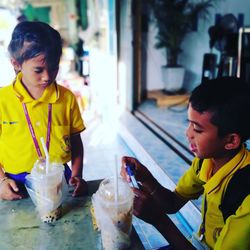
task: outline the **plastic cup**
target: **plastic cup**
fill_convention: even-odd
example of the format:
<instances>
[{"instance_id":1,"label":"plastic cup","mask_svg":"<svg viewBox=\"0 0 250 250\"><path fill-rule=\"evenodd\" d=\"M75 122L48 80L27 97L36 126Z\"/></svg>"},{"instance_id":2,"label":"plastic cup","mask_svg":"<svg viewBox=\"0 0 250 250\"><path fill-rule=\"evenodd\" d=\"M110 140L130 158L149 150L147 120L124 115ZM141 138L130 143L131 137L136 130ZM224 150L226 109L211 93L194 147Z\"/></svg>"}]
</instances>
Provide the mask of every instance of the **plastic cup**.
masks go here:
<instances>
[{"instance_id":1,"label":"plastic cup","mask_svg":"<svg viewBox=\"0 0 250 250\"><path fill-rule=\"evenodd\" d=\"M61 206L63 198L63 188L66 182L64 175L64 167L62 164L50 163L48 171L46 173L46 167L44 161L37 161L32 169L31 174L26 177L26 187L31 198L36 207L42 221L49 223L54 221L58 219L62 216L62 208Z\"/></svg>"},{"instance_id":2,"label":"plastic cup","mask_svg":"<svg viewBox=\"0 0 250 250\"><path fill-rule=\"evenodd\" d=\"M98 228L101 230L102 243L104 250L119 249L125 249L129 247L130 243L130 235L132 227L132 217L133 201L134 195L128 183L124 181L120 178L118 178L118 194L117 201L115 201L115 187L114 178L109 178L102 181L97 192L93 195L92 199L94 210L95 215Z\"/></svg>"}]
</instances>

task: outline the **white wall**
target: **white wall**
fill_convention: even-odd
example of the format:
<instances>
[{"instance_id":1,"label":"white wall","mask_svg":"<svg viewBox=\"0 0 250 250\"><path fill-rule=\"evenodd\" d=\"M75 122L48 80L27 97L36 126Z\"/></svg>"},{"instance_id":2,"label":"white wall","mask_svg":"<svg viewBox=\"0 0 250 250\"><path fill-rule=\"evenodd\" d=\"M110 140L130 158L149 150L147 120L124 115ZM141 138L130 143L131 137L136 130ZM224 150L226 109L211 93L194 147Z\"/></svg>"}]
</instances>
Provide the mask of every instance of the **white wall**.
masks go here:
<instances>
[{"instance_id":1,"label":"white wall","mask_svg":"<svg viewBox=\"0 0 250 250\"><path fill-rule=\"evenodd\" d=\"M166 51L163 49L156 49L154 48L155 40L156 30L155 26L151 25L149 26L148 37L147 60L147 90L162 89L164 88L164 83L162 82L161 71L161 67L162 65L166 65Z\"/></svg>"},{"instance_id":2,"label":"white wall","mask_svg":"<svg viewBox=\"0 0 250 250\"><path fill-rule=\"evenodd\" d=\"M132 46L132 40L131 7L131 0L122 0L121 3L121 17L120 28L121 32L120 43L120 56L118 64L119 84L119 100L122 107L132 110L132 101L133 91L132 86L133 82L132 75L132 63L133 59L132 54L133 49Z\"/></svg>"}]
</instances>

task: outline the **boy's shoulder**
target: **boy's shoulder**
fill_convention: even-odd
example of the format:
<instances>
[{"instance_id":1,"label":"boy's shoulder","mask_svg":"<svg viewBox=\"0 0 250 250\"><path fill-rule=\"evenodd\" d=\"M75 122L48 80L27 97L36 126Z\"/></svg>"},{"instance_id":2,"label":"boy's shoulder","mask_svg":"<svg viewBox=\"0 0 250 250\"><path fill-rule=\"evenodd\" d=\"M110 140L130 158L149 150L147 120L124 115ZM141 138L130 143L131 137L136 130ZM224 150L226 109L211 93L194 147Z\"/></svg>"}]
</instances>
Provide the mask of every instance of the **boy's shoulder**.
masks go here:
<instances>
[{"instance_id":1,"label":"boy's shoulder","mask_svg":"<svg viewBox=\"0 0 250 250\"><path fill-rule=\"evenodd\" d=\"M230 180L225 191L222 202L220 207L223 214L224 222L230 215L235 214L235 213L238 208L242 203L247 196L250 195L250 187L249 183L250 177L250 163L242 168L236 171Z\"/></svg>"},{"instance_id":2,"label":"boy's shoulder","mask_svg":"<svg viewBox=\"0 0 250 250\"><path fill-rule=\"evenodd\" d=\"M3 87L0 87L0 95L3 96L4 95L6 99L6 95L13 93L12 88L13 90L13 85L11 84L8 85Z\"/></svg>"},{"instance_id":3,"label":"boy's shoulder","mask_svg":"<svg viewBox=\"0 0 250 250\"><path fill-rule=\"evenodd\" d=\"M57 83L57 87L62 91L72 93L72 90L69 88L60 83Z\"/></svg>"},{"instance_id":4,"label":"boy's shoulder","mask_svg":"<svg viewBox=\"0 0 250 250\"><path fill-rule=\"evenodd\" d=\"M11 82L11 84L1 87L0 86L0 91L4 91L12 89L13 84Z\"/></svg>"},{"instance_id":5,"label":"boy's shoulder","mask_svg":"<svg viewBox=\"0 0 250 250\"><path fill-rule=\"evenodd\" d=\"M61 95L65 97L65 95L70 97L74 96L74 95L73 91L68 88L64 86L59 83L58 85L58 83L56 84L59 92L59 95Z\"/></svg>"}]
</instances>

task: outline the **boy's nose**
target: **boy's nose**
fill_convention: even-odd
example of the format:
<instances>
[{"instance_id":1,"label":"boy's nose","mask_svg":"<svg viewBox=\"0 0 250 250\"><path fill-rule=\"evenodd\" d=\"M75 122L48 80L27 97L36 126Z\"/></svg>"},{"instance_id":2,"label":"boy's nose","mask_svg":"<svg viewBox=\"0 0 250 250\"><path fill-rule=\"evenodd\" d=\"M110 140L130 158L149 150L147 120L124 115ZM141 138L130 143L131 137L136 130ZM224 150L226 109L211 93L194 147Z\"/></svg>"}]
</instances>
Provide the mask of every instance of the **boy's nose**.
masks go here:
<instances>
[{"instance_id":1,"label":"boy's nose","mask_svg":"<svg viewBox=\"0 0 250 250\"><path fill-rule=\"evenodd\" d=\"M44 71L42 77L42 81L47 82L49 81L50 77L50 75L48 71Z\"/></svg>"},{"instance_id":2,"label":"boy's nose","mask_svg":"<svg viewBox=\"0 0 250 250\"><path fill-rule=\"evenodd\" d=\"M185 133L187 138L190 139L192 138L192 127L190 123L187 128Z\"/></svg>"}]
</instances>

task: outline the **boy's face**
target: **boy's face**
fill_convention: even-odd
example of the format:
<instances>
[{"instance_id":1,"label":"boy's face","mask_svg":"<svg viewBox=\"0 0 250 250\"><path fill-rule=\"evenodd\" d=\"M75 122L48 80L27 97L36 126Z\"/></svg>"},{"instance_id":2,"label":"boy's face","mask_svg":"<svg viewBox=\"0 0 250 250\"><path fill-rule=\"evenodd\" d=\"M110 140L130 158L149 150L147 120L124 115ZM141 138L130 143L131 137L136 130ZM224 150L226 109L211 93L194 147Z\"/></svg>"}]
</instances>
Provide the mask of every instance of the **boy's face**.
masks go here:
<instances>
[{"instance_id":1,"label":"boy's face","mask_svg":"<svg viewBox=\"0 0 250 250\"><path fill-rule=\"evenodd\" d=\"M23 63L20 67L20 71L21 71L23 75L22 79L23 85L24 83L27 88L39 88L43 89L45 88L54 81L57 75L59 69L58 65L54 68L53 69L49 69L47 63L46 63L44 55L40 55L38 56L30 59L23 62Z\"/></svg>"},{"instance_id":2,"label":"boy's face","mask_svg":"<svg viewBox=\"0 0 250 250\"><path fill-rule=\"evenodd\" d=\"M186 135L189 141L190 145L190 149L197 157L202 158L214 158L214 159L223 157L226 153L225 144L226 146L226 139L218 137L218 130L216 126L212 124L210 120L212 115L210 112L206 112L200 113L192 108L190 103L188 110L188 117L189 123L188 127L186 131Z\"/></svg>"}]
</instances>

